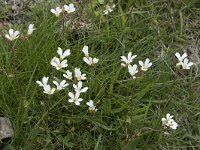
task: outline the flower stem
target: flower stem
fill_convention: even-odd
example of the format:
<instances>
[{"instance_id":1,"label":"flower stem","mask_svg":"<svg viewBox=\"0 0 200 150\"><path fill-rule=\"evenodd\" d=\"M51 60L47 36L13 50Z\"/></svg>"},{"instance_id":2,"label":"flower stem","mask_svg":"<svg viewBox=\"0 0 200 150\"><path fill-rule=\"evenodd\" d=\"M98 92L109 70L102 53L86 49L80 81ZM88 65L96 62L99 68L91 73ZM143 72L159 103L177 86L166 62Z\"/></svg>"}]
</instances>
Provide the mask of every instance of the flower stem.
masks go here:
<instances>
[{"instance_id":1,"label":"flower stem","mask_svg":"<svg viewBox=\"0 0 200 150\"><path fill-rule=\"evenodd\" d=\"M47 102L48 110L48 114L50 110L51 100L49 95L48 94Z\"/></svg>"},{"instance_id":2,"label":"flower stem","mask_svg":"<svg viewBox=\"0 0 200 150\"><path fill-rule=\"evenodd\" d=\"M64 11L62 11L60 21L61 24L60 35L64 36L64 30L65 22L65 18Z\"/></svg>"},{"instance_id":3,"label":"flower stem","mask_svg":"<svg viewBox=\"0 0 200 150\"><path fill-rule=\"evenodd\" d=\"M12 70L14 77L16 87L16 91L19 98L23 98L21 96L20 86L17 74L16 59L17 61L16 49L14 47L12 41L11 43L11 47L12 57L12 61L11 59L12 63Z\"/></svg>"}]
</instances>

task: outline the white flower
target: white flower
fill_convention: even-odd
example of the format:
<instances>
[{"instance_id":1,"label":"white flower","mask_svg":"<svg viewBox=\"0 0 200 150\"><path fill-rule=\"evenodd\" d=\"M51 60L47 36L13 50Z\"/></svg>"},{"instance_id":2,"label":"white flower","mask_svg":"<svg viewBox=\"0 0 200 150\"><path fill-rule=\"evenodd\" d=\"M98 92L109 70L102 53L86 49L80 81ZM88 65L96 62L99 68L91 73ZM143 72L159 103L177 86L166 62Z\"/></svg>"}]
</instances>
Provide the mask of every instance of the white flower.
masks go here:
<instances>
[{"instance_id":1,"label":"white flower","mask_svg":"<svg viewBox=\"0 0 200 150\"><path fill-rule=\"evenodd\" d=\"M173 119L171 119L175 116L172 115L172 116L168 113L167 112L166 118L163 118L161 119L163 123L163 125L168 126L169 126L169 122L173 121Z\"/></svg>"},{"instance_id":2,"label":"white flower","mask_svg":"<svg viewBox=\"0 0 200 150\"><path fill-rule=\"evenodd\" d=\"M132 57L132 52L129 52L127 58L125 56L121 56L121 61L124 62L125 62L125 64L123 63L120 64L124 67L125 67L129 65L130 65L130 64L133 60L136 56L137 58L137 55L133 55Z\"/></svg>"},{"instance_id":3,"label":"white flower","mask_svg":"<svg viewBox=\"0 0 200 150\"><path fill-rule=\"evenodd\" d=\"M88 59L89 55L88 50L88 46L84 46L82 50L83 54L84 52L85 57L87 57Z\"/></svg>"},{"instance_id":4,"label":"white flower","mask_svg":"<svg viewBox=\"0 0 200 150\"><path fill-rule=\"evenodd\" d=\"M175 117L172 115L172 116L168 113L166 116L166 118L162 118L161 120L163 124L164 128L169 127L175 130L176 129L177 129L178 124L171 118Z\"/></svg>"},{"instance_id":5,"label":"white flower","mask_svg":"<svg viewBox=\"0 0 200 150\"><path fill-rule=\"evenodd\" d=\"M87 57L85 57L83 58L84 62L85 62L89 65L93 65L97 63L98 63L99 59L95 58Z\"/></svg>"},{"instance_id":6,"label":"white flower","mask_svg":"<svg viewBox=\"0 0 200 150\"><path fill-rule=\"evenodd\" d=\"M69 4L69 7L68 5L64 5L64 10L68 12L66 13L71 13L75 11L75 9L74 4Z\"/></svg>"},{"instance_id":7,"label":"white flower","mask_svg":"<svg viewBox=\"0 0 200 150\"><path fill-rule=\"evenodd\" d=\"M136 64L132 66L130 64L128 67L128 71L133 78L133 79L137 79L136 78L135 74L138 73L137 66Z\"/></svg>"},{"instance_id":8,"label":"white flower","mask_svg":"<svg viewBox=\"0 0 200 150\"><path fill-rule=\"evenodd\" d=\"M191 62L188 62L190 61L186 58L185 58L182 64L183 69L190 69L190 67L195 63Z\"/></svg>"},{"instance_id":9,"label":"white flower","mask_svg":"<svg viewBox=\"0 0 200 150\"><path fill-rule=\"evenodd\" d=\"M89 107L90 112L91 111L95 111L96 113L97 110L95 105L94 107L94 104L92 100L91 100L86 103Z\"/></svg>"},{"instance_id":10,"label":"white flower","mask_svg":"<svg viewBox=\"0 0 200 150\"><path fill-rule=\"evenodd\" d=\"M57 52L60 56L60 59L63 60L63 59L71 54L70 49L65 50L63 54L63 51L59 46Z\"/></svg>"},{"instance_id":11,"label":"white flower","mask_svg":"<svg viewBox=\"0 0 200 150\"><path fill-rule=\"evenodd\" d=\"M59 7L56 7L56 9L51 9L51 12L54 14L58 17L62 11L63 10Z\"/></svg>"},{"instance_id":12,"label":"white flower","mask_svg":"<svg viewBox=\"0 0 200 150\"><path fill-rule=\"evenodd\" d=\"M75 77L78 81L82 80L86 80L86 76L85 78L86 74L82 74L80 70L80 68L75 68L74 73L76 74L74 75Z\"/></svg>"},{"instance_id":13,"label":"white flower","mask_svg":"<svg viewBox=\"0 0 200 150\"><path fill-rule=\"evenodd\" d=\"M112 12L115 7L115 5L114 3L111 7L108 5L106 5L106 9L103 11L104 15L106 15L111 12Z\"/></svg>"},{"instance_id":14,"label":"white flower","mask_svg":"<svg viewBox=\"0 0 200 150\"><path fill-rule=\"evenodd\" d=\"M76 105L80 105L80 102L84 99L80 98L79 99L80 93L78 92L77 91L74 95L71 91L70 93L69 91L68 96L71 98L67 101L71 103L72 103L72 102L76 104Z\"/></svg>"},{"instance_id":15,"label":"white flower","mask_svg":"<svg viewBox=\"0 0 200 150\"><path fill-rule=\"evenodd\" d=\"M188 58L187 57L187 53L185 53L181 56L178 52L176 53L175 54L175 55L178 59L179 62L175 65L178 66L182 66L182 69L190 69L190 68L194 63L193 62L189 62Z\"/></svg>"},{"instance_id":16,"label":"white flower","mask_svg":"<svg viewBox=\"0 0 200 150\"><path fill-rule=\"evenodd\" d=\"M59 91L63 89L66 89L64 88L68 86L70 84L66 83L66 80L62 80L59 84L58 82L54 80L53 82L57 87L58 92Z\"/></svg>"},{"instance_id":17,"label":"white flower","mask_svg":"<svg viewBox=\"0 0 200 150\"><path fill-rule=\"evenodd\" d=\"M28 28L27 35L31 35L35 29L34 26L34 24L30 24Z\"/></svg>"},{"instance_id":18,"label":"white flower","mask_svg":"<svg viewBox=\"0 0 200 150\"><path fill-rule=\"evenodd\" d=\"M139 61L139 65L141 66L141 70L143 71L147 71L150 66L151 68L152 64L148 58L147 58L144 63L141 61Z\"/></svg>"},{"instance_id":19,"label":"white flower","mask_svg":"<svg viewBox=\"0 0 200 150\"><path fill-rule=\"evenodd\" d=\"M176 130L178 126L178 124L173 120L174 121L171 120L169 124L169 127L173 129L174 130Z\"/></svg>"},{"instance_id":20,"label":"white flower","mask_svg":"<svg viewBox=\"0 0 200 150\"><path fill-rule=\"evenodd\" d=\"M41 81L36 81L37 84L39 84L39 86L43 86L43 87L47 85L49 77L45 77L45 75L42 79L42 83Z\"/></svg>"},{"instance_id":21,"label":"white flower","mask_svg":"<svg viewBox=\"0 0 200 150\"><path fill-rule=\"evenodd\" d=\"M88 89L88 87L86 87L82 88L82 81L79 81L77 85L75 84L73 84L73 86L76 92L83 93L87 91Z\"/></svg>"},{"instance_id":22,"label":"white flower","mask_svg":"<svg viewBox=\"0 0 200 150\"><path fill-rule=\"evenodd\" d=\"M182 65L183 60L187 57L187 53L184 53L181 57L180 53L176 52L175 55L178 59L179 63L175 64L178 66L178 65Z\"/></svg>"},{"instance_id":23,"label":"white flower","mask_svg":"<svg viewBox=\"0 0 200 150\"><path fill-rule=\"evenodd\" d=\"M72 80L72 71L71 73L68 69L66 72L66 74L63 74L63 77L68 78L66 79Z\"/></svg>"},{"instance_id":24,"label":"white flower","mask_svg":"<svg viewBox=\"0 0 200 150\"><path fill-rule=\"evenodd\" d=\"M54 93L56 89L55 88L51 88L50 85L45 85L44 87L43 85L44 93L50 95L54 94Z\"/></svg>"},{"instance_id":25,"label":"white flower","mask_svg":"<svg viewBox=\"0 0 200 150\"><path fill-rule=\"evenodd\" d=\"M60 70L62 68L66 68L68 66L67 61L67 60L60 61L60 59L56 57L54 57L51 61L51 65L54 67L58 70Z\"/></svg>"},{"instance_id":26,"label":"white flower","mask_svg":"<svg viewBox=\"0 0 200 150\"><path fill-rule=\"evenodd\" d=\"M12 41L18 38L19 38L19 36L20 32L18 31L14 31L13 29L9 29L9 34L6 34L5 36L8 40Z\"/></svg>"},{"instance_id":27,"label":"white flower","mask_svg":"<svg viewBox=\"0 0 200 150\"><path fill-rule=\"evenodd\" d=\"M94 64L98 63L99 59L95 58L93 58L93 64Z\"/></svg>"}]
</instances>

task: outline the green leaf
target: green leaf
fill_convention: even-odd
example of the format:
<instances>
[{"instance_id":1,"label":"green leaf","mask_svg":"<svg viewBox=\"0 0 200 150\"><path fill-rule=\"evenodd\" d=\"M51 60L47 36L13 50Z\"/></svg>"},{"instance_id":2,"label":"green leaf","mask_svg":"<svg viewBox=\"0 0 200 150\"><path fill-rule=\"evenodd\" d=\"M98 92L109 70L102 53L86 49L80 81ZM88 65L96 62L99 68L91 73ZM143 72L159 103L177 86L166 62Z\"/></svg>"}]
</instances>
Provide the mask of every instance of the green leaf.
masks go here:
<instances>
[{"instance_id":1,"label":"green leaf","mask_svg":"<svg viewBox=\"0 0 200 150\"><path fill-rule=\"evenodd\" d=\"M145 95L148 91L149 92L151 86L149 85L148 85L136 94L136 98L137 100L141 100Z\"/></svg>"},{"instance_id":2,"label":"green leaf","mask_svg":"<svg viewBox=\"0 0 200 150\"><path fill-rule=\"evenodd\" d=\"M119 7L120 11L121 20L122 22L122 26L125 26L126 22L126 19L123 11L121 7Z\"/></svg>"}]
</instances>

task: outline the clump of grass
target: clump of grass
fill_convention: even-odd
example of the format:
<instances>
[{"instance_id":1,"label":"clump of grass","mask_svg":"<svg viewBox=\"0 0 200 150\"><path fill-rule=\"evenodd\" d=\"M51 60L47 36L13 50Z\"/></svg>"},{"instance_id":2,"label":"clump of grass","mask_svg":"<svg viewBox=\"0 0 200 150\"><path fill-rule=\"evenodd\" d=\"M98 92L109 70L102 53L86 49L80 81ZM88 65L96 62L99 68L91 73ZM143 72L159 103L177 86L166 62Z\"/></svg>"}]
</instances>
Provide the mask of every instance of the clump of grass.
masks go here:
<instances>
[{"instance_id":1,"label":"clump of grass","mask_svg":"<svg viewBox=\"0 0 200 150\"><path fill-rule=\"evenodd\" d=\"M50 9L61 5L50 7L44 3L34 7L29 17L31 22L24 24L13 24L14 30L26 31L28 23L34 23L36 29L30 37L13 41L16 51L15 67L16 73L13 77L13 54L9 45L5 39L0 40L1 49L0 54L0 77L0 99L1 115L10 118L15 132L14 137L7 141L3 141L4 148L27 149L172 149L199 148L199 112L198 99L199 95L193 88L199 80L195 65L189 70L180 70L176 68L175 52L183 53L184 47L190 45L191 37L195 37L198 31L194 24L190 24L199 17L195 12L199 9L195 0L192 1L156 1L150 2L144 1L130 2L132 1L115 2L115 8L108 15L104 15L105 6L111 4L106 2L102 4L89 2L83 3L74 3L76 10L73 14L63 14L64 21L51 13ZM70 89L66 89L51 96L49 107L47 105L48 96L44 94L35 82L44 76L48 76L53 80L55 76L59 79L63 79L63 72L55 70L50 63L53 57L57 55L57 47L70 48L71 54L67 59L68 63L67 69L73 70L78 66L87 76L87 81L82 84L88 86L88 91L82 95L83 100L79 106L68 104ZM141 60L150 59L153 65L145 72L138 72L134 81L127 69L121 67L120 56L125 56L130 52L138 56L133 60L133 64L137 64ZM168 113L173 114L178 126L177 130L164 129L161 120ZM90 66L83 61L84 53L80 50L87 44L92 58L97 57L100 61L94 66ZM90 113L86 104L89 100L93 100L98 111ZM21 90L19 96L19 88L15 83L17 78ZM7 30L2 32L2 38ZM189 60L192 54L188 53Z\"/></svg>"}]
</instances>

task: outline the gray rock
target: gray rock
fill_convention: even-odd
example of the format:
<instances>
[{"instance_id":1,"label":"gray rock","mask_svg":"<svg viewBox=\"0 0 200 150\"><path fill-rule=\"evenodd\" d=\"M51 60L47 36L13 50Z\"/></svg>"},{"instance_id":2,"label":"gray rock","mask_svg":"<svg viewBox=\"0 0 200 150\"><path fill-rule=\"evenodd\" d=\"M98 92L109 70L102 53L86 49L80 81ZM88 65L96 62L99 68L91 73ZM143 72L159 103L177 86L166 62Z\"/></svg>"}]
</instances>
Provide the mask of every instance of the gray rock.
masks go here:
<instances>
[{"instance_id":1,"label":"gray rock","mask_svg":"<svg viewBox=\"0 0 200 150\"><path fill-rule=\"evenodd\" d=\"M14 133L11 123L9 119L5 117L0 117L0 140L4 139L5 138L9 138L13 136L14 134Z\"/></svg>"}]
</instances>

